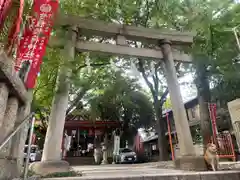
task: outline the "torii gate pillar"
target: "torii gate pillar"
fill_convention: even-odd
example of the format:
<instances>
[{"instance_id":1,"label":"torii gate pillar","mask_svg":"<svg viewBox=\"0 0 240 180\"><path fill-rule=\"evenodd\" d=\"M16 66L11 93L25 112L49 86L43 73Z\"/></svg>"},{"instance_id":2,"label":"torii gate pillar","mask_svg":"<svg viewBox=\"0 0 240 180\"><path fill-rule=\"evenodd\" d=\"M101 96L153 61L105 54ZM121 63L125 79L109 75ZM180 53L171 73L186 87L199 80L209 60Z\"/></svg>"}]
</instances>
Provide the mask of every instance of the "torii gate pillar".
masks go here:
<instances>
[{"instance_id":1,"label":"torii gate pillar","mask_svg":"<svg viewBox=\"0 0 240 180\"><path fill-rule=\"evenodd\" d=\"M180 91L180 87L178 82L176 70L174 65L174 61L171 46L171 42L167 40L161 40L163 41L159 41L159 45L162 51L164 59L164 69L168 86L169 91L172 105L173 114L179 142L180 150L180 156L182 157L178 157L175 162L176 167L185 170L204 170L205 168L205 163L203 157L197 157L196 154L193 144L192 138L188 122L184 105Z\"/></svg>"},{"instance_id":2,"label":"torii gate pillar","mask_svg":"<svg viewBox=\"0 0 240 180\"><path fill-rule=\"evenodd\" d=\"M70 83L69 78L71 74L71 70L68 67L61 65L57 81L56 92L55 96L52 103L53 105L51 110L50 119L45 139L44 147L41 162L36 162L31 164L30 169L36 173L42 175L46 175L59 172L66 172L70 171L70 166L68 162L63 160L61 155L62 149L61 150L62 144L62 140L65 122L65 119L68 101L68 96L70 87ZM64 58L70 62L74 60L75 54L75 44L77 37L76 28L74 27L68 29L67 35L68 39L65 45L65 49L64 49L66 57ZM61 111L58 110L61 109Z\"/></svg>"}]
</instances>

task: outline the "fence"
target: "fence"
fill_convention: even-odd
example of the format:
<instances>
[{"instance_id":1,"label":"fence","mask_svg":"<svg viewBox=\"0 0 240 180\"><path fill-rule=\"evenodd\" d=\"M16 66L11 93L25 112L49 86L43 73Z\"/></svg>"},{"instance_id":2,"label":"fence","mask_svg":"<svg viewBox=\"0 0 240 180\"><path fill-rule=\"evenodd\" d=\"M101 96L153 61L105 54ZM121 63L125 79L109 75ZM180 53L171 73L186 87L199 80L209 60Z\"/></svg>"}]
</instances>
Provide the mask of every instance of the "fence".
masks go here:
<instances>
[{"instance_id":1,"label":"fence","mask_svg":"<svg viewBox=\"0 0 240 180\"><path fill-rule=\"evenodd\" d=\"M234 146L231 135L229 132L223 132L225 133L220 133L216 135L216 139L214 141L214 139L212 136L211 142L215 142L216 146L217 144L219 158L222 159L233 159L231 160L236 161L235 151L234 150Z\"/></svg>"}]
</instances>

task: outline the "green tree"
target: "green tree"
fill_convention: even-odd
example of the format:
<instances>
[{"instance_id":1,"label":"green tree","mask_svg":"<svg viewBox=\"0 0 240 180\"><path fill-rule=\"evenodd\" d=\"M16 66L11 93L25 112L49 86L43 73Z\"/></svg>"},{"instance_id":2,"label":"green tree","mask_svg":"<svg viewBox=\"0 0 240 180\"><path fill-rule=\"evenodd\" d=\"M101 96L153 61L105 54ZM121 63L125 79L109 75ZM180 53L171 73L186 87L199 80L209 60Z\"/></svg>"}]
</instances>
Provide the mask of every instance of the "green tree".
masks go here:
<instances>
[{"instance_id":1,"label":"green tree","mask_svg":"<svg viewBox=\"0 0 240 180\"><path fill-rule=\"evenodd\" d=\"M90 110L91 108L91 112L95 117L93 118L99 118L103 120L108 120L119 121L122 123L123 135L122 133L123 140L128 140L128 142L132 142L134 136L139 128L145 128L149 127L154 120L154 115L153 113L152 104L149 99L142 91L138 85L132 80L122 76L120 72L116 72L115 76L111 76L112 80L107 83L109 84L102 89L96 89L92 93L92 97L88 97L91 105Z\"/></svg>"},{"instance_id":2,"label":"green tree","mask_svg":"<svg viewBox=\"0 0 240 180\"><path fill-rule=\"evenodd\" d=\"M237 96L238 91L233 84L237 82L237 78L232 78L238 74L237 67L239 66L236 62L236 58L238 54L234 37L232 33L226 32L226 28L231 28L236 26L240 23L237 19L238 15L239 6L235 5L229 1L224 1L220 2L215 0L209 1L175 1L175 6L166 6L161 10L168 12L170 11L173 16L166 15L166 19L174 29L185 30L195 30L197 33L192 51L194 59L194 63L196 70L196 82L198 89L198 94L200 106L201 129L205 145L211 136L209 115L208 110L208 102L225 99L225 106L227 101L225 94L229 94L228 100ZM220 93L213 93L219 97L217 97L210 93L209 84L210 83L214 85L214 92L218 91ZM225 92L221 91L223 86L228 87ZM231 95L227 92L231 92Z\"/></svg>"},{"instance_id":3,"label":"green tree","mask_svg":"<svg viewBox=\"0 0 240 180\"><path fill-rule=\"evenodd\" d=\"M206 107L206 102L209 102L209 96L213 97L208 89L209 81L216 87L215 89L218 93L221 100L226 101L238 95L237 84L239 84L237 80L233 80L233 75L238 75L236 57L238 53L235 44L234 36L230 32L225 32L225 28L233 27L239 24L239 6L235 5L229 1L224 1L220 2L216 0L206 1L199 0L195 1L183 0L154 1L132 0L127 1L119 0L100 0L96 1L90 0L77 1L69 0L61 3L61 13L79 15L88 18L99 19L107 21L122 23L131 25L162 29L173 29L181 31L186 30L193 30L197 32L193 48L190 50L193 54L195 67L197 70L197 87L205 88L203 90L199 89L199 97L202 97L201 111L206 116L201 119L209 124L209 119L206 119L207 115ZM154 62L153 66L143 59L136 60L136 66L143 76L149 87L153 98L156 116L156 118L161 118L162 106L161 102L165 99L163 95L167 94L166 87L159 82L163 77L159 62ZM160 148L164 148L163 128L160 123L159 134L159 140ZM209 136L208 125L202 126L202 134ZM160 159L164 159L164 149L160 149ZM230 96L226 95L228 91L224 91L222 87L229 87ZM95 61L97 56L92 54L91 59ZM189 53L190 49L184 48L182 49ZM154 66L156 74L151 71ZM105 61L111 58L105 56ZM99 38L99 42L106 40ZM199 60L198 56L205 57ZM183 66L187 69L192 66ZM131 44L136 45L136 42L131 42ZM204 65L199 66L200 63ZM160 119L158 122L161 123Z\"/></svg>"}]
</instances>

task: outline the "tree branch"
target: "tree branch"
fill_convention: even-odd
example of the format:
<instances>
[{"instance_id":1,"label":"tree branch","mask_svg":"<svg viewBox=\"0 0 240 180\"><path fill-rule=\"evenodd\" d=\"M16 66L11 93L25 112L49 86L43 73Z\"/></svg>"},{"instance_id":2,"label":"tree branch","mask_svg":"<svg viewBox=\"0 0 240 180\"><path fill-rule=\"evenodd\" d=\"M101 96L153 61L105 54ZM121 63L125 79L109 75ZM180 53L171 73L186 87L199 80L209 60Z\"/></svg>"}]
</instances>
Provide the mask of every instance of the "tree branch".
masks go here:
<instances>
[{"instance_id":1,"label":"tree branch","mask_svg":"<svg viewBox=\"0 0 240 180\"><path fill-rule=\"evenodd\" d=\"M97 67L107 65L111 64L109 63L98 63L94 64L96 63L91 63L90 66L93 67ZM75 70L78 71L83 68L88 66L85 64L80 66Z\"/></svg>"},{"instance_id":2,"label":"tree branch","mask_svg":"<svg viewBox=\"0 0 240 180\"><path fill-rule=\"evenodd\" d=\"M47 125L46 121L48 121L47 117L46 117L43 115L41 110L39 109L37 109L37 113L38 112L40 116L40 120L43 128L46 129L47 129Z\"/></svg>"},{"instance_id":3,"label":"tree branch","mask_svg":"<svg viewBox=\"0 0 240 180\"><path fill-rule=\"evenodd\" d=\"M159 88L158 84L159 84L157 77L154 75L152 75L152 77L154 85L155 93L158 94L158 89L159 91L158 87ZM153 73L156 74L156 72Z\"/></svg>"},{"instance_id":4,"label":"tree branch","mask_svg":"<svg viewBox=\"0 0 240 180\"><path fill-rule=\"evenodd\" d=\"M158 70L159 65L157 63L154 68L155 73L154 71L155 77L153 75L153 82L154 80L156 94L158 94L159 90L159 83Z\"/></svg>"},{"instance_id":5,"label":"tree branch","mask_svg":"<svg viewBox=\"0 0 240 180\"><path fill-rule=\"evenodd\" d=\"M90 88L86 87L84 88L78 93L76 97L72 102L73 102L68 109L67 108L66 115L67 115L71 112L73 108L78 106L79 105L81 101L80 101L83 97L85 94L89 89ZM89 82L90 85L92 82Z\"/></svg>"},{"instance_id":6,"label":"tree branch","mask_svg":"<svg viewBox=\"0 0 240 180\"><path fill-rule=\"evenodd\" d=\"M144 79L150 89L151 92L153 96L154 97L156 93L152 84L148 79L147 75L144 69L143 62L143 60L139 58L138 59L139 71L141 72Z\"/></svg>"},{"instance_id":7,"label":"tree branch","mask_svg":"<svg viewBox=\"0 0 240 180\"><path fill-rule=\"evenodd\" d=\"M150 10L149 1L147 0L146 5L147 9L146 7L147 11L147 13L145 21L144 26L147 27L150 15Z\"/></svg>"},{"instance_id":8,"label":"tree branch","mask_svg":"<svg viewBox=\"0 0 240 180\"><path fill-rule=\"evenodd\" d=\"M181 64L182 63L178 62L175 67L177 73L178 79L180 76L180 68Z\"/></svg>"},{"instance_id":9,"label":"tree branch","mask_svg":"<svg viewBox=\"0 0 240 180\"><path fill-rule=\"evenodd\" d=\"M160 99L160 106L162 107L166 100L166 98L169 92L168 88L167 87L166 89L162 95Z\"/></svg>"}]
</instances>

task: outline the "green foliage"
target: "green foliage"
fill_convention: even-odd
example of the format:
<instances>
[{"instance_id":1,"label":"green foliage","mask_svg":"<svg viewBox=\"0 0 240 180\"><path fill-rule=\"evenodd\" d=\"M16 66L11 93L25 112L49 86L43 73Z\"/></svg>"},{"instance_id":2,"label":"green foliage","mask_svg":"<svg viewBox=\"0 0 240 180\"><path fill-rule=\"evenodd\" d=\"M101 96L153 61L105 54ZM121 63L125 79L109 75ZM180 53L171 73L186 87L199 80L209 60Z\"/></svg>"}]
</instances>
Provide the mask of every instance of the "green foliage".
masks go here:
<instances>
[{"instance_id":1,"label":"green foliage","mask_svg":"<svg viewBox=\"0 0 240 180\"><path fill-rule=\"evenodd\" d=\"M50 174L43 176L41 176L37 174L33 171L29 170L28 173L28 177L32 178L33 177L40 178L38 177L45 178L50 178L65 177L78 177L82 176L82 173L81 172L70 170L72 171L66 172L58 172ZM20 176L23 177L23 176L24 175Z\"/></svg>"},{"instance_id":2,"label":"green foliage","mask_svg":"<svg viewBox=\"0 0 240 180\"><path fill-rule=\"evenodd\" d=\"M89 105L90 105L89 110L90 119L100 119L106 121L110 120L117 121L121 121L123 128L123 133L122 140L128 140L129 143L132 143L133 137L137 131L138 128L143 127L149 127L154 120L153 106L149 98L143 92L139 86L133 80L123 76L122 72L117 72L111 71L108 77L104 78L103 82L99 77L98 81L102 82L98 87L95 83L95 88L91 90L85 98Z\"/></svg>"},{"instance_id":3,"label":"green foliage","mask_svg":"<svg viewBox=\"0 0 240 180\"><path fill-rule=\"evenodd\" d=\"M43 58L43 62L41 66L40 75L38 78L37 82L37 86L34 91L34 100L38 102L38 106L40 106L42 108L50 108L51 106L52 99L55 92L55 86L59 68L61 61L60 50L58 49L52 49L48 48L45 57Z\"/></svg>"},{"instance_id":4,"label":"green foliage","mask_svg":"<svg viewBox=\"0 0 240 180\"><path fill-rule=\"evenodd\" d=\"M198 144L202 144L203 142L203 138L202 138L200 129L199 125L195 125L197 126L193 126L191 129L191 133L193 140L194 143Z\"/></svg>"},{"instance_id":5,"label":"green foliage","mask_svg":"<svg viewBox=\"0 0 240 180\"><path fill-rule=\"evenodd\" d=\"M65 177L78 177L82 176L82 173L74 171L71 171L67 172L61 172L49 174L45 176L42 176L42 178L50 178Z\"/></svg>"},{"instance_id":6,"label":"green foliage","mask_svg":"<svg viewBox=\"0 0 240 180\"><path fill-rule=\"evenodd\" d=\"M172 107L171 103L170 98L167 98L163 106L165 109L171 109Z\"/></svg>"},{"instance_id":7,"label":"green foliage","mask_svg":"<svg viewBox=\"0 0 240 180\"><path fill-rule=\"evenodd\" d=\"M153 119L152 105L147 96L142 93L140 88L132 80L122 76L118 71L115 76L111 76L112 80L107 82L108 83L105 87L101 87L92 92L92 96L90 100L92 114L96 116L95 118L100 118L103 120L121 120L129 126L134 126L136 129L142 126L147 126Z\"/></svg>"},{"instance_id":8,"label":"green foliage","mask_svg":"<svg viewBox=\"0 0 240 180\"><path fill-rule=\"evenodd\" d=\"M80 1L72 0L61 1L61 13L78 15L83 17L102 20L110 22L114 22L159 29L159 31L166 28L181 31L195 31L197 35L194 39L194 43L191 50L185 47L176 47L192 53L194 58L194 66L198 63L204 63L208 69L207 73L208 79L214 87L213 97L226 102L236 97L239 97L240 82L239 75L239 64L236 58L239 53L232 32L227 32L225 28L232 28L240 23L240 5L235 5L230 1L208 0L197 0L193 1L187 0L165 0L161 1L155 0L130 0L126 1L120 0L84 0ZM110 59L122 63L122 71L129 70L129 59L120 59L110 56L101 56L97 54L82 53L77 55L73 62L65 65L70 66L73 72L71 77L72 85L70 93L70 97L75 97L77 92L81 90L86 93L79 99L91 104L91 116L117 120L124 117L127 122L134 124L140 122L145 125L145 121L134 120L142 111L143 104L149 104L149 100L145 98L141 91L136 87L136 83L113 73L109 65ZM50 109L53 96L55 92L55 86L58 70L63 58L60 49L48 49L42 68L35 94L35 107ZM159 103L166 87L163 72L158 61L154 62L155 71L151 72L151 64L143 59L139 59L135 62L138 69L143 76L149 88L155 107L155 112L162 111ZM93 67L91 73L87 72L85 61L88 56ZM56 27L54 35L64 35L63 29ZM141 117L146 120L151 111L149 107L145 115L141 114ZM192 70L191 65L185 66L181 65L184 71ZM197 55L204 55L206 58L197 61ZM89 115L89 111L84 108L85 113ZM99 41L104 40L99 37ZM129 110L124 112L124 108Z\"/></svg>"}]
</instances>

